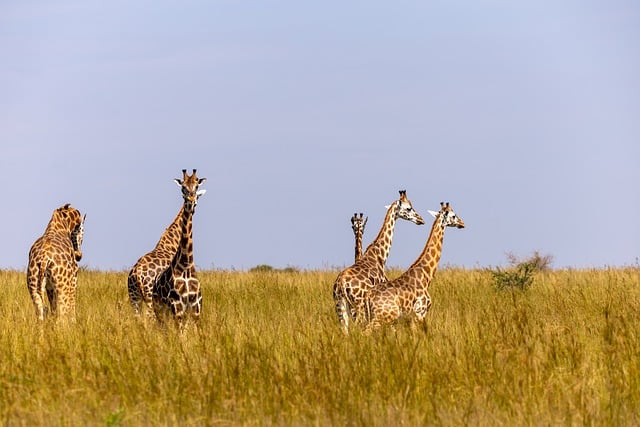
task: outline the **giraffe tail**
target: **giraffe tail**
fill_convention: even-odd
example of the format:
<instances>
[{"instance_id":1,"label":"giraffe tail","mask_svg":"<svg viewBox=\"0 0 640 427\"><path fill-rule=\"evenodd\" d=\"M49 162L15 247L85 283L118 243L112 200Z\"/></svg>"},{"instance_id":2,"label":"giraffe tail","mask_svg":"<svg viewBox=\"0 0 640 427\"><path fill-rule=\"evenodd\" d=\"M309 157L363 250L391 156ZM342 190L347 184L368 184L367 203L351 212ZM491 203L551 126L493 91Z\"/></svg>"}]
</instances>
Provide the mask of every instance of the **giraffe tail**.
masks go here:
<instances>
[{"instance_id":1,"label":"giraffe tail","mask_svg":"<svg viewBox=\"0 0 640 427\"><path fill-rule=\"evenodd\" d=\"M39 263L38 267L37 284L36 288L40 290L40 288L43 292L46 286L46 274L49 267L51 261L47 258L46 260L40 263Z\"/></svg>"},{"instance_id":2,"label":"giraffe tail","mask_svg":"<svg viewBox=\"0 0 640 427\"><path fill-rule=\"evenodd\" d=\"M36 270L32 274L28 274L27 281L28 289L31 295L37 316L39 320L44 320L48 313L48 309L45 304L44 297L46 286L46 277L50 262L50 259L43 260L45 261L36 262Z\"/></svg>"}]
</instances>

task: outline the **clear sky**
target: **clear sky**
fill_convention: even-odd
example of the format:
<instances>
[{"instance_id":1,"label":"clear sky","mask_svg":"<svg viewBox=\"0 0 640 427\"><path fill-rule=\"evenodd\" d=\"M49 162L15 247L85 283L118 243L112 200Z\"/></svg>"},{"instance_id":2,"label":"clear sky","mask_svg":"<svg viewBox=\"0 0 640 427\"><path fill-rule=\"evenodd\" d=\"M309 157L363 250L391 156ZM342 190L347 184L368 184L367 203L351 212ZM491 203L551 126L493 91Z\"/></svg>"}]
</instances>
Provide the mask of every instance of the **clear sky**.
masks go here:
<instances>
[{"instance_id":1,"label":"clear sky","mask_svg":"<svg viewBox=\"0 0 640 427\"><path fill-rule=\"evenodd\" d=\"M173 181L185 167L208 179L194 218L195 261L199 268L247 269L259 264L315 269L347 265L353 261L353 237L349 219L354 212L364 212L369 218L364 240L367 245L379 231L387 206L404 190L428 223L421 227L402 221L397 224L388 266L406 267L418 256L427 238L431 222L427 210L437 210L441 201L449 201L468 228L447 231L441 264L471 267L504 265L506 251L525 256L536 250L554 257L554 267L592 267L637 265L640 254L640 5L636 0L524 1L478 0L442 1L97 1L24 1L0 2L0 168L4 192L1 214L0 268L26 268L30 244L41 235L54 209L68 202L87 214L83 264L90 268L127 270L154 245L182 205L180 191Z\"/></svg>"}]
</instances>

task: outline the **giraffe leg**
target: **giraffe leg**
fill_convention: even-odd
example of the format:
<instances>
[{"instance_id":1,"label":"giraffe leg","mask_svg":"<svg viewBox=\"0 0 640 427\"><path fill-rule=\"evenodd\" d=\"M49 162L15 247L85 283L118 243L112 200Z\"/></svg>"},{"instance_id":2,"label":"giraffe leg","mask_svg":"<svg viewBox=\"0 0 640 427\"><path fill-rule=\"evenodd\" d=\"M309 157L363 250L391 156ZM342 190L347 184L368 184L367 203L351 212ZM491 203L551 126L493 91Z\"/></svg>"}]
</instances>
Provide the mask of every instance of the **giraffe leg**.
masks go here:
<instances>
[{"instance_id":1,"label":"giraffe leg","mask_svg":"<svg viewBox=\"0 0 640 427\"><path fill-rule=\"evenodd\" d=\"M429 309L431 305L431 298L427 295L422 295L416 299L413 309L418 321L423 322L425 319Z\"/></svg>"},{"instance_id":2,"label":"giraffe leg","mask_svg":"<svg viewBox=\"0 0 640 427\"><path fill-rule=\"evenodd\" d=\"M379 329L382 325L379 318L376 318L373 314L373 312L371 312L368 317L368 321L364 328L363 333L363 334L368 336L369 335L373 332Z\"/></svg>"},{"instance_id":3,"label":"giraffe leg","mask_svg":"<svg viewBox=\"0 0 640 427\"><path fill-rule=\"evenodd\" d=\"M338 317L339 322L344 332L348 335L349 321L350 314L349 311L348 302L344 293L344 290L340 284L336 282L333 288L333 298L335 303L335 307L336 313Z\"/></svg>"},{"instance_id":4,"label":"giraffe leg","mask_svg":"<svg viewBox=\"0 0 640 427\"><path fill-rule=\"evenodd\" d=\"M47 315L46 310L44 298L44 290L40 289L31 289L31 295L34 306L35 312L38 320L43 321Z\"/></svg>"},{"instance_id":5,"label":"giraffe leg","mask_svg":"<svg viewBox=\"0 0 640 427\"><path fill-rule=\"evenodd\" d=\"M130 303L133 309L136 316L140 316L142 309L142 294L137 280L135 276L132 271L129 275L127 284L128 286L128 292Z\"/></svg>"},{"instance_id":6,"label":"giraffe leg","mask_svg":"<svg viewBox=\"0 0 640 427\"><path fill-rule=\"evenodd\" d=\"M47 314L56 315L58 311L58 296L55 287L55 281L53 277L49 276L46 285L46 290L47 296L49 303L49 313L45 313ZM44 312L47 312L46 307Z\"/></svg>"},{"instance_id":7,"label":"giraffe leg","mask_svg":"<svg viewBox=\"0 0 640 427\"><path fill-rule=\"evenodd\" d=\"M65 316L68 316L71 322L75 323L76 319L76 303L77 281L77 267L70 281L70 288L65 292L66 298L66 311Z\"/></svg>"},{"instance_id":8,"label":"giraffe leg","mask_svg":"<svg viewBox=\"0 0 640 427\"><path fill-rule=\"evenodd\" d=\"M171 310L168 306L164 304L160 297L154 297L153 302L153 306L155 318L158 325L162 328L166 327L166 320L169 316Z\"/></svg>"},{"instance_id":9,"label":"giraffe leg","mask_svg":"<svg viewBox=\"0 0 640 427\"><path fill-rule=\"evenodd\" d=\"M197 324L199 323L200 315L202 304L202 294L199 288L199 282L198 284L198 288L194 291L189 294L189 305L190 309L191 317Z\"/></svg>"},{"instance_id":10,"label":"giraffe leg","mask_svg":"<svg viewBox=\"0 0 640 427\"><path fill-rule=\"evenodd\" d=\"M344 332L348 334L349 324L349 316L347 304L346 299L343 297L336 302L336 307L335 307L339 322L342 327Z\"/></svg>"},{"instance_id":11,"label":"giraffe leg","mask_svg":"<svg viewBox=\"0 0 640 427\"><path fill-rule=\"evenodd\" d=\"M186 327L186 323L188 319L187 312L185 305L185 300L184 302L180 296L172 301L172 313L179 331L181 334L184 333Z\"/></svg>"},{"instance_id":12,"label":"giraffe leg","mask_svg":"<svg viewBox=\"0 0 640 427\"><path fill-rule=\"evenodd\" d=\"M46 283L46 275L42 267L33 266L28 270L27 277L27 283L29 292L31 296L35 311L38 320L43 321L46 315L45 308L45 302L44 298Z\"/></svg>"},{"instance_id":13,"label":"giraffe leg","mask_svg":"<svg viewBox=\"0 0 640 427\"><path fill-rule=\"evenodd\" d=\"M156 316L154 308L153 299L153 289L155 280L151 277L144 277L141 282L138 286L137 290L138 300L138 310L144 311L145 319L149 320L153 320Z\"/></svg>"}]
</instances>

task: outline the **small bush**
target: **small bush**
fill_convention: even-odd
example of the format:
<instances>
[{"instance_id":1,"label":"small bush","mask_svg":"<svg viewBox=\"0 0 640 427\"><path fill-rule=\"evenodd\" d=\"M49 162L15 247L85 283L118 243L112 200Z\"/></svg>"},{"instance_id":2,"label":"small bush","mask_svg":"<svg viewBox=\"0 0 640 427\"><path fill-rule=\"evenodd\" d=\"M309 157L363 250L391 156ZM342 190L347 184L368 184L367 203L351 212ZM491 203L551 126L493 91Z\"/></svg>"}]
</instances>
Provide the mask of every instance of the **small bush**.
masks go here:
<instances>
[{"instance_id":1,"label":"small bush","mask_svg":"<svg viewBox=\"0 0 640 427\"><path fill-rule=\"evenodd\" d=\"M528 263L526 264L531 264L536 272L543 271L547 271L551 270L551 265L553 262L553 256L548 254L543 256L539 251L534 251L530 257L523 259L518 257L514 253L510 252L506 254L508 260L512 267L517 267L521 264Z\"/></svg>"},{"instance_id":2,"label":"small bush","mask_svg":"<svg viewBox=\"0 0 640 427\"><path fill-rule=\"evenodd\" d=\"M298 273L299 269L295 267L291 266L287 266L286 268L280 269L270 266L272 265L262 264L256 266L249 269L249 272L255 273L258 272L266 273L264 272L271 272Z\"/></svg>"},{"instance_id":3,"label":"small bush","mask_svg":"<svg viewBox=\"0 0 640 427\"><path fill-rule=\"evenodd\" d=\"M553 258L551 255L541 255L537 250L532 255L525 259L521 259L512 253L507 253L507 257L512 267L505 269L497 268L490 270L493 276L496 287L500 290L507 289L519 289L524 290L530 287L533 283L534 273L542 271L549 271Z\"/></svg>"},{"instance_id":4,"label":"small bush","mask_svg":"<svg viewBox=\"0 0 640 427\"><path fill-rule=\"evenodd\" d=\"M266 264L262 264L251 268L250 270L249 268L249 272L271 272L275 271L274 267L271 266Z\"/></svg>"},{"instance_id":5,"label":"small bush","mask_svg":"<svg viewBox=\"0 0 640 427\"><path fill-rule=\"evenodd\" d=\"M530 263L525 262L517 265L517 266L507 269L502 269L498 267L494 270L490 270L493 276L496 286L499 290L508 289L515 289L513 288L524 290L530 287L533 281L533 275L535 271L534 265Z\"/></svg>"}]
</instances>

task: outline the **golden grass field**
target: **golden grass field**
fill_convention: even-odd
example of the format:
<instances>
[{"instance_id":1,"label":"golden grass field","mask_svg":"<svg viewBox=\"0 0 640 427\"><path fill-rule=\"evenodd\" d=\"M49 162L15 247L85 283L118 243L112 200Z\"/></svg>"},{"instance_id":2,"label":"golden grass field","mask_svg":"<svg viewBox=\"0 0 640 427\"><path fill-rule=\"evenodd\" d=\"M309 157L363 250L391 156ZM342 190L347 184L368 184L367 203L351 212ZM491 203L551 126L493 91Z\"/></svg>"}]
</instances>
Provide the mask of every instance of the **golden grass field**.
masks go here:
<instances>
[{"instance_id":1,"label":"golden grass field","mask_svg":"<svg viewBox=\"0 0 640 427\"><path fill-rule=\"evenodd\" d=\"M356 326L348 337L341 332L334 312L331 290L337 271L267 272L199 271L205 297L200 328L190 327L184 335L136 320L128 301L125 272L80 271L76 323L36 321L23 272L0 270L0 425L375 425L640 425L640 269L633 267L618 269L558 270L538 273L530 290L496 290L489 271L441 268L430 286L433 304L425 325L402 324L365 337Z\"/></svg>"}]
</instances>

